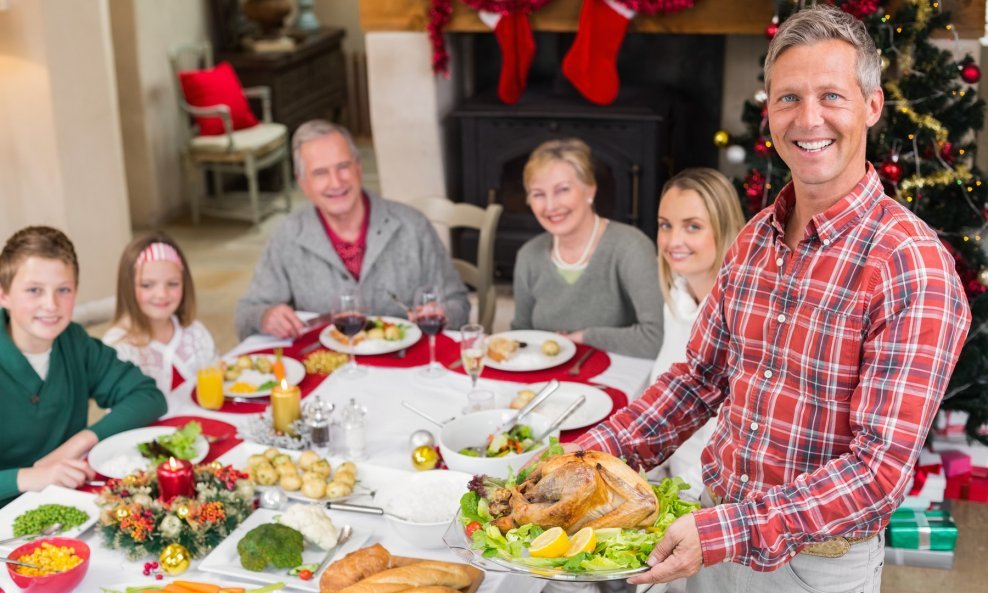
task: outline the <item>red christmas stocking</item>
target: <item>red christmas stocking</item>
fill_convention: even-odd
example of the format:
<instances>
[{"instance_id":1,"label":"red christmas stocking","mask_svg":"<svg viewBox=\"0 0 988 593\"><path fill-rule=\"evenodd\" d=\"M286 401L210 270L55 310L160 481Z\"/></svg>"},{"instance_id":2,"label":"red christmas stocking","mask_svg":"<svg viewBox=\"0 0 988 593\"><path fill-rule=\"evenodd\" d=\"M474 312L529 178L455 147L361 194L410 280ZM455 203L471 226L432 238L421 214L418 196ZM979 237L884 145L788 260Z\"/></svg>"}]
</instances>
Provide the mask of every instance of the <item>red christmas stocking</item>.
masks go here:
<instances>
[{"instance_id":1,"label":"red christmas stocking","mask_svg":"<svg viewBox=\"0 0 988 593\"><path fill-rule=\"evenodd\" d=\"M583 0L576 38L572 46L563 60L562 71L567 78L587 100L600 105L610 104L617 96L620 83L617 70L616 59L631 19L637 13L614 0Z\"/></svg>"},{"instance_id":2,"label":"red christmas stocking","mask_svg":"<svg viewBox=\"0 0 988 593\"><path fill-rule=\"evenodd\" d=\"M482 21L493 29L501 51L502 61L498 89L498 95L502 102L510 105L517 103L527 84L527 77L535 52L535 44L530 25L528 14L520 11L513 14L503 14L481 11L479 15Z\"/></svg>"}]
</instances>

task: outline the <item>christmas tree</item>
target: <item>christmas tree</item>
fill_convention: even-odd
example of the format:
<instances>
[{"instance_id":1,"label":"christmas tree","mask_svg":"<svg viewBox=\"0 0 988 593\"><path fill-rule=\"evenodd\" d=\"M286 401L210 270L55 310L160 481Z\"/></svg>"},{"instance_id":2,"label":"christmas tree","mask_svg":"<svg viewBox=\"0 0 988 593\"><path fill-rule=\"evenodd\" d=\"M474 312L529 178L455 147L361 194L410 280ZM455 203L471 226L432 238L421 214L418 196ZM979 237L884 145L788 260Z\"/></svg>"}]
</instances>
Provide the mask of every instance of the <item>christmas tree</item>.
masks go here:
<instances>
[{"instance_id":1,"label":"christmas tree","mask_svg":"<svg viewBox=\"0 0 988 593\"><path fill-rule=\"evenodd\" d=\"M944 45L956 48L956 36L949 16L935 0L901 0L893 12L880 7L878 0L835 0L830 3L864 21L882 57L885 110L881 121L869 131L868 160L874 164L885 185L886 193L905 205L935 229L952 255L972 309L972 325L940 410L957 410L969 413L965 430L969 437L988 444L988 433L983 428L988 422L988 286L988 223L988 186L974 163L975 133L983 127L984 105L974 86L981 74L970 55L961 56L930 43L934 30L954 35L954 43ZM789 171L772 146L767 119L766 94L760 90L745 105L741 116L747 132L732 139L723 130L713 140L726 149L729 162L745 163L746 177L738 184L744 207L750 216L771 204L776 194L789 180ZM776 14L765 30L770 39L785 19L810 1L779 0L776 4Z\"/></svg>"}]
</instances>

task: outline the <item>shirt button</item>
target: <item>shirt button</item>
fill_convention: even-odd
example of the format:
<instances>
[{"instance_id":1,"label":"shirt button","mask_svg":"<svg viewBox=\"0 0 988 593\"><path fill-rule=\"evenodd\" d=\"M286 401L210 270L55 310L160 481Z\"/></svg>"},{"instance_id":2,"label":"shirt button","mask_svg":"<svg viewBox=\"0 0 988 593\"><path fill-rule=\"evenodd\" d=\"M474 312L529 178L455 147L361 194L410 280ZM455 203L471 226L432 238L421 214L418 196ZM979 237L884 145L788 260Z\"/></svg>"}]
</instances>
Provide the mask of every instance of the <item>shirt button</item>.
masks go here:
<instances>
[{"instance_id":1,"label":"shirt button","mask_svg":"<svg viewBox=\"0 0 988 593\"><path fill-rule=\"evenodd\" d=\"M765 378L771 378L773 375L772 371L770 370L765 370L763 374Z\"/></svg>"},{"instance_id":2,"label":"shirt button","mask_svg":"<svg viewBox=\"0 0 988 593\"><path fill-rule=\"evenodd\" d=\"M759 426L757 422L751 422L750 425L750 429L753 431L757 430Z\"/></svg>"},{"instance_id":3,"label":"shirt button","mask_svg":"<svg viewBox=\"0 0 988 593\"><path fill-rule=\"evenodd\" d=\"M783 323L786 321L786 318L784 314L779 314L777 318L778 320L778 322Z\"/></svg>"},{"instance_id":4,"label":"shirt button","mask_svg":"<svg viewBox=\"0 0 988 593\"><path fill-rule=\"evenodd\" d=\"M749 478L747 474L742 474L739 478L739 480L743 483L747 483L749 480Z\"/></svg>"},{"instance_id":5,"label":"shirt button","mask_svg":"<svg viewBox=\"0 0 988 593\"><path fill-rule=\"evenodd\" d=\"M831 242L830 241L829 239L824 239L822 242L824 246L829 246Z\"/></svg>"},{"instance_id":6,"label":"shirt button","mask_svg":"<svg viewBox=\"0 0 988 593\"><path fill-rule=\"evenodd\" d=\"M782 257L778 257L780 258L777 258L776 263L778 266L782 266L784 264L784 260Z\"/></svg>"}]
</instances>

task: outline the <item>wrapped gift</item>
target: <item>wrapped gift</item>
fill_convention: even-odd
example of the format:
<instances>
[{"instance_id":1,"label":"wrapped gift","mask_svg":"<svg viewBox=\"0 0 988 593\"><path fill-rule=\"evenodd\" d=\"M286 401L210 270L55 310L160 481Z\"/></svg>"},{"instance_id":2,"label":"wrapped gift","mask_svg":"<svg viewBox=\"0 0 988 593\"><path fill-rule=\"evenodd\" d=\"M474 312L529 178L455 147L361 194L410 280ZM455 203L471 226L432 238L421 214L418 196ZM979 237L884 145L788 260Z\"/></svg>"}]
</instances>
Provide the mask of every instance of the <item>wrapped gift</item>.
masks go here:
<instances>
[{"instance_id":1,"label":"wrapped gift","mask_svg":"<svg viewBox=\"0 0 988 593\"><path fill-rule=\"evenodd\" d=\"M926 550L946 551L954 549L957 537L957 529L949 514L943 511L918 511L906 509L899 509L892 514L887 528L889 545L893 547Z\"/></svg>"},{"instance_id":2,"label":"wrapped gift","mask_svg":"<svg viewBox=\"0 0 988 593\"><path fill-rule=\"evenodd\" d=\"M949 478L970 473L972 468L971 456L963 450L945 450L940 453L941 462L945 476Z\"/></svg>"},{"instance_id":3,"label":"wrapped gift","mask_svg":"<svg viewBox=\"0 0 988 593\"><path fill-rule=\"evenodd\" d=\"M971 466L984 467L988 467L988 446L976 441L972 442L960 441L950 441L937 438L932 441L932 448L935 453L942 453L951 450L962 452L970 456Z\"/></svg>"},{"instance_id":4,"label":"wrapped gift","mask_svg":"<svg viewBox=\"0 0 988 593\"><path fill-rule=\"evenodd\" d=\"M940 502L944 500L947 482L942 470L940 454L923 450L914 469L911 482L906 492L911 497L916 497L920 499L926 499L932 502Z\"/></svg>"},{"instance_id":5,"label":"wrapped gift","mask_svg":"<svg viewBox=\"0 0 988 593\"><path fill-rule=\"evenodd\" d=\"M885 546L885 564L890 565L905 565L926 568L933 568L949 570L953 567L954 555L953 551L914 550L910 549L896 548Z\"/></svg>"},{"instance_id":6,"label":"wrapped gift","mask_svg":"<svg viewBox=\"0 0 988 593\"><path fill-rule=\"evenodd\" d=\"M944 498L966 500L983 503L988 502L988 468L984 467L973 467L970 473L948 479Z\"/></svg>"}]
</instances>

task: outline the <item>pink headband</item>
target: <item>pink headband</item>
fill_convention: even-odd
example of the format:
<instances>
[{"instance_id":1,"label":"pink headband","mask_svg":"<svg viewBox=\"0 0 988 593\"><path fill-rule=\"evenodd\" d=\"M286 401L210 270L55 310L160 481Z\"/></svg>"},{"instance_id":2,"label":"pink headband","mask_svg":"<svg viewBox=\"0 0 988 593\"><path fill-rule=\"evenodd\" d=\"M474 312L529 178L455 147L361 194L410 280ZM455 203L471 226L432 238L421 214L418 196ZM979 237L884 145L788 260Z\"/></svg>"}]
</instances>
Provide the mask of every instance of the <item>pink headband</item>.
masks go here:
<instances>
[{"instance_id":1,"label":"pink headband","mask_svg":"<svg viewBox=\"0 0 988 593\"><path fill-rule=\"evenodd\" d=\"M145 263L155 261L166 261L176 264L180 269L184 268L181 258L176 249L167 243L157 242L148 245L139 255L135 263L135 267L139 266Z\"/></svg>"}]
</instances>

